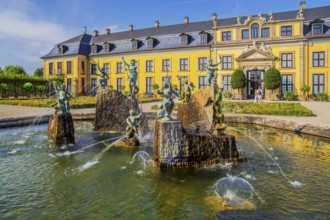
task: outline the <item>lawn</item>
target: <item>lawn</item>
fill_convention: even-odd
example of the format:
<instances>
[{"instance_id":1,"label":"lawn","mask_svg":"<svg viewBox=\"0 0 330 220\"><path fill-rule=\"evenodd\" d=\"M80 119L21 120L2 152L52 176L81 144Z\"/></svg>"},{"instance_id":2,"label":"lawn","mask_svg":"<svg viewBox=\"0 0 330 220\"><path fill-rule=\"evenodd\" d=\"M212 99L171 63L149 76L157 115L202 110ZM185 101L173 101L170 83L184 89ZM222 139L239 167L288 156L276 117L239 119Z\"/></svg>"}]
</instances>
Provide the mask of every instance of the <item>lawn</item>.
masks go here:
<instances>
[{"instance_id":1,"label":"lawn","mask_svg":"<svg viewBox=\"0 0 330 220\"><path fill-rule=\"evenodd\" d=\"M52 107L52 105L56 103L56 99L54 98L25 98L15 99L9 98L11 99L0 99L0 104L9 105L27 106L34 107ZM75 109L80 108L91 108L95 107L96 101L96 97L94 96L77 96L75 100L71 100L70 103L71 108ZM145 103L150 102L159 101L162 99L160 98L141 98L140 97L139 102Z\"/></svg>"},{"instance_id":2,"label":"lawn","mask_svg":"<svg viewBox=\"0 0 330 220\"><path fill-rule=\"evenodd\" d=\"M301 103L292 103L278 102L270 103L262 102L264 103L244 102L224 102L222 103L223 111L224 113L247 114L270 115L294 116L313 116L313 112L300 104ZM157 105L153 105L151 109L157 109ZM176 104L175 109L178 108Z\"/></svg>"}]
</instances>

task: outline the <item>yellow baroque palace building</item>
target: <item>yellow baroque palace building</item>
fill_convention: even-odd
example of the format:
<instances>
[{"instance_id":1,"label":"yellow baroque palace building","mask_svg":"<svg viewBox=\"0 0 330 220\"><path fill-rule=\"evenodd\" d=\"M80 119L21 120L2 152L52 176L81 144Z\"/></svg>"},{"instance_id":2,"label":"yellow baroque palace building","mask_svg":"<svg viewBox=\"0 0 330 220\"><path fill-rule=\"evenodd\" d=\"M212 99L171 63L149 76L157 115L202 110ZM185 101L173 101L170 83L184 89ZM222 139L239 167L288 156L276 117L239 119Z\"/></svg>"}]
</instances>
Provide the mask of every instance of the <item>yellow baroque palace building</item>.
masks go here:
<instances>
[{"instance_id":1,"label":"yellow baroque palace building","mask_svg":"<svg viewBox=\"0 0 330 220\"><path fill-rule=\"evenodd\" d=\"M311 87L311 94L324 93L330 94L330 68L329 64L330 36L330 6L306 9L306 2L301 2L297 10L275 13L252 15L232 18L218 19L216 14L212 14L212 20L190 23L188 17L184 17L184 23L166 26L161 26L156 20L153 28L135 30L131 24L128 31L111 33L110 29L106 29L103 35L94 30L93 35L83 34L58 44L46 55L42 57L44 61L44 74L45 80L62 76L69 90L75 94L80 95L88 94L98 83L98 67L103 67L109 74L109 84L115 89L128 88L127 71L122 61L123 56L128 63L131 59L137 60L139 95L153 94L152 85L157 83L160 87L163 80L170 77L173 84L178 87L182 86L176 76L179 76L192 82L198 88L206 84L205 79L206 72L202 68L211 57L217 64L222 57L222 62L219 66L217 83L226 89L232 91L230 83L232 73L237 68L242 69L246 75L247 85L243 92L247 98L253 98L256 90L263 87L263 79L265 71L273 66L281 71L282 84L276 93L283 94L289 90L301 96L301 86L306 85Z\"/></svg>"}]
</instances>

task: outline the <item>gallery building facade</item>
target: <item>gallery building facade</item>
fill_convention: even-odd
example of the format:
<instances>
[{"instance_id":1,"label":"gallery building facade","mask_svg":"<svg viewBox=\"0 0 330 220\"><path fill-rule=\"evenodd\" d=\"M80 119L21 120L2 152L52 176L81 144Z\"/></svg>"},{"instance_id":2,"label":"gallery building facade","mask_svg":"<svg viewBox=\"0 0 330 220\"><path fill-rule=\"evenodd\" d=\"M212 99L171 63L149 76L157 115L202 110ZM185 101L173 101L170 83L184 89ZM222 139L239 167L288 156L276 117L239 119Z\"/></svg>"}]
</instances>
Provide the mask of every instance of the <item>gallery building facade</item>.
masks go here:
<instances>
[{"instance_id":1,"label":"gallery building facade","mask_svg":"<svg viewBox=\"0 0 330 220\"><path fill-rule=\"evenodd\" d=\"M173 84L178 87L182 86L176 76L189 80L198 88L205 85L205 72L202 67L211 57L216 64L221 56L222 62L219 66L217 83L233 93L230 83L232 73L238 68L243 70L247 79L247 86L243 93L248 98L253 98L258 87L263 88L263 79L265 71L273 66L281 72L282 85L276 93L283 94L289 90L301 96L301 87L308 84L311 88L311 94L324 93L330 93L330 72L329 61L330 39L330 6L308 9L305 2L301 2L297 10L275 13L253 15L231 18L218 19L216 14L212 14L212 20L190 23L186 16L182 24L162 26L156 20L153 28L135 30L131 24L128 31L112 33L110 29L106 29L104 35L94 30L93 35L83 34L58 44L46 55L42 57L44 61L44 74L45 80L62 76L69 90L75 94L82 95L86 94L97 85L99 74L97 67L103 67L109 74L109 84L115 89L128 88L127 72L122 61L123 56L127 62L134 58L138 66L138 83L140 95L153 93L152 85L157 84L161 87L162 81L170 77Z\"/></svg>"}]
</instances>

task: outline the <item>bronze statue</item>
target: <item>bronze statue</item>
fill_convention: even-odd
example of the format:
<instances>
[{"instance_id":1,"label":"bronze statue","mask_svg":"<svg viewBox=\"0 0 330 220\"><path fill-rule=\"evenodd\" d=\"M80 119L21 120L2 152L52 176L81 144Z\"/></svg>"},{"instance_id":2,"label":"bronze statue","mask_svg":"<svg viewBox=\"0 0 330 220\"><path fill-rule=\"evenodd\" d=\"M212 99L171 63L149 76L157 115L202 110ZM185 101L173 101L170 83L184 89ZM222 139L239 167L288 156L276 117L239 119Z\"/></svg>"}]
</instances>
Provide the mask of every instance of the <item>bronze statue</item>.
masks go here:
<instances>
[{"instance_id":1,"label":"bronze statue","mask_svg":"<svg viewBox=\"0 0 330 220\"><path fill-rule=\"evenodd\" d=\"M162 110L160 112L159 110L157 117L162 119L163 120L171 120L171 118L170 116L173 110L174 106L173 98L172 96L173 94L178 97L180 97L179 96L178 92L172 89L172 86L170 80L166 80L164 81L163 82L163 86L162 91L158 91L158 95L159 94L163 95L163 100L161 104L157 107Z\"/></svg>"},{"instance_id":2,"label":"bronze statue","mask_svg":"<svg viewBox=\"0 0 330 220\"><path fill-rule=\"evenodd\" d=\"M69 114L70 112L70 107L69 100L70 98L75 99L75 98L70 92L69 93L65 87L65 86L64 82L63 84L56 86L58 85L54 85L54 87L57 93L57 102L53 105L58 105L55 108L56 113Z\"/></svg>"},{"instance_id":3,"label":"bronze statue","mask_svg":"<svg viewBox=\"0 0 330 220\"><path fill-rule=\"evenodd\" d=\"M126 138L129 139L133 139L131 138L137 139L139 134L138 133L138 128L140 124L141 123L140 118L142 114L141 112L139 115L135 115L135 111L134 110L130 110L129 112L130 116L126 119L126 121L128 125L126 129Z\"/></svg>"},{"instance_id":4,"label":"bronze statue","mask_svg":"<svg viewBox=\"0 0 330 220\"><path fill-rule=\"evenodd\" d=\"M128 64L125 60L123 56L122 59L122 60L126 67L129 71L130 72L128 76L130 95L134 95L138 93L138 89L137 82L138 74L137 69L136 62L133 58L130 62L130 64Z\"/></svg>"},{"instance_id":5,"label":"bronze statue","mask_svg":"<svg viewBox=\"0 0 330 220\"><path fill-rule=\"evenodd\" d=\"M218 74L214 73L218 70L217 66L221 64L222 62L221 56L219 56L220 61L217 63L213 64L213 60L209 58L208 65L203 65L203 69L205 69L207 71L206 80L208 86L212 85L216 85L216 81Z\"/></svg>"},{"instance_id":6,"label":"bronze statue","mask_svg":"<svg viewBox=\"0 0 330 220\"><path fill-rule=\"evenodd\" d=\"M107 81L109 78L108 72L107 74L104 69L105 68L98 68L98 70L102 73L100 74L96 74L96 75L101 77L99 81L99 86L97 87L103 87L101 88L105 89L107 85Z\"/></svg>"},{"instance_id":7,"label":"bronze statue","mask_svg":"<svg viewBox=\"0 0 330 220\"><path fill-rule=\"evenodd\" d=\"M179 93L180 97L183 102L184 103L188 103L190 101L192 90L196 87L192 84L194 83L189 83L188 80L186 80L183 82L184 84L184 89L185 90L181 91L181 87ZM180 83L182 83L182 81L181 77L179 76L176 77L179 79Z\"/></svg>"},{"instance_id":8,"label":"bronze statue","mask_svg":"<svg viewBox=\"0 0 330 220\"><path fill-rule=\"evenodd\" d=\"M225 131L226 126L224 123L224 115L222 112L222 105L221 107L222 101L222 94L224 89L222 88L218 88L214 100L210 96L205 105L205 107L210 106L212 103L213 111L213 120L212 124L214 129L214 134L218 135L219 134L224 134L224 129Z\"/></svg>"}]
</instances>

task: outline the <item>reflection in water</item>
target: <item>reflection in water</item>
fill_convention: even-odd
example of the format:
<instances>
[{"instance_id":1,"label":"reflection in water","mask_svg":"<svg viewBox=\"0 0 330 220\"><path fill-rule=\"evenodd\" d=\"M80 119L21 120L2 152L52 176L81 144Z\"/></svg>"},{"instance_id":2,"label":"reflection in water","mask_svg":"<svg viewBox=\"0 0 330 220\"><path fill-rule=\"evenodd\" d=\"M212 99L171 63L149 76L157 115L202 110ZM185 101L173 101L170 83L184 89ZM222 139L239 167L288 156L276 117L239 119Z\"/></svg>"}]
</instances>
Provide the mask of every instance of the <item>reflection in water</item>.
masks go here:
<instances>
[{"instance_id":1,"label":"reflection in water","mask_svg":"<svg viewBox=\"0 0 330 220\"><path fill-rule=\"evenodd\" d=\"M92 132L85 123L76 133L77 142L72 152L84 151L72 154L66 150L59 152L47 139L47 125L35 126L27 133L25 128L19 128L0 130L0 217L6 219L124 219L206 219L212 217L216 219L220 216L229 219L238 215L243 218L258 219L313 219L329 216L330 193L327 184L330 177L330 140L306 135L298 136L293 133L259 126L235 125L235 128L255 138L275 160L270 160L263 150L251 139L229 127L228 132L235 135L241 154L248 158L248 162L241 164L222 164L194 169L178 169L163 171L149 165L147 161L151 161L152 147L150 143L143 143L139 152L134 153L118 148L108 147L121 135ZM237 188L226 186L228 190L217 189L219 196L214 193L214 183L233 178L241 183L250 183L254 190L252 198L248 198L249 192L236 192ZM288 187L288 182L283 178L273 161L279 164L289 180L298 180L302 182L291 181L292 187ZM28 136L25 143L17 142L23 136ZM98 158L98 163L93 166L94 158ZM232 200L224 201L225 195ZM64 156L58 156L57 153L68 154ZM264 203L257 198L259 194ZM244 208L238 210L237 205ZM138 174L145 169L148 171ZM84 171L80 171L80 166Z\"/></svg>"}]
</instances>

